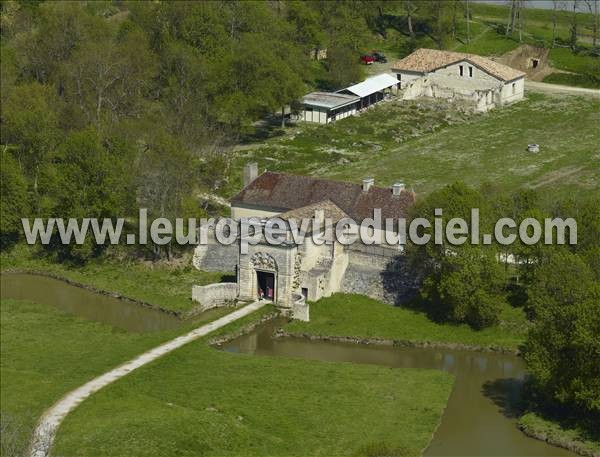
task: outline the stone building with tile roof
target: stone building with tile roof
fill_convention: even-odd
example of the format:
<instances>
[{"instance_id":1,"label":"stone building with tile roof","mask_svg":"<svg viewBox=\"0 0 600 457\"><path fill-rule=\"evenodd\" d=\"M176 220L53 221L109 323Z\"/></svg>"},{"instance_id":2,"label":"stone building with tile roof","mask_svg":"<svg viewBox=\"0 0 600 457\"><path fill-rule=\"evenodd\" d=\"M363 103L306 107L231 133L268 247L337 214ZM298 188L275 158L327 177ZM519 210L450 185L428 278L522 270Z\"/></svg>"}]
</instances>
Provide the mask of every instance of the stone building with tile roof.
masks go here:
<instances>
[{"instance_id":1,"label":"stone building with tile roof","mask_svg":"<svg viewBox=\"0 0 600 457\"><path fill-rule=\"evenodd\" d=\"M525 73L482 56L472 54L421 48L394 64L392 69L400 83L403 99L411 99L424 96L464 101L472 105L476 111L484 111L518 101L523 98Z\"/></svg>"},{"instance_id":2,"label":"stone building with tile roof","mask_svg":"<svg viewBox=\"0 0 600 457\"><path fill-rule=\"evenodd\" d=\"M284 222L284 241L276 246L262 239L258 244L248 246L248 253L238 251L237 266L238 299L243 300L254 300L261 298L272 301L295 317L308 319L306 300L314 301L337 292L362 293L382 300L395 301L386 297L381 277L387 265L402 254L402 244L386 244L385 230L371 230L372 237L382 242L370 245L359 242L347 245L334 236L335 225L351 218L358 224L374 217L374 210L380 211L381 219L391 218L395 220L406 217L415 200L414 192L407 190L401 182L389 187L375 187L374 179L368 178L359 183L346 182L268 171L258 175L257 164L247 164L245 174L244 188L231 199L231 217L237 221L252 217L257 218L265 226L276 217ZM298 227L304 218L311 220L306 236L300 243L294 238L291 228L294 222ZM332 224L333 230L329 232L323 228L326 223ZM312 220L318 221L315 229Z\"/></svg>"}]
</instances>

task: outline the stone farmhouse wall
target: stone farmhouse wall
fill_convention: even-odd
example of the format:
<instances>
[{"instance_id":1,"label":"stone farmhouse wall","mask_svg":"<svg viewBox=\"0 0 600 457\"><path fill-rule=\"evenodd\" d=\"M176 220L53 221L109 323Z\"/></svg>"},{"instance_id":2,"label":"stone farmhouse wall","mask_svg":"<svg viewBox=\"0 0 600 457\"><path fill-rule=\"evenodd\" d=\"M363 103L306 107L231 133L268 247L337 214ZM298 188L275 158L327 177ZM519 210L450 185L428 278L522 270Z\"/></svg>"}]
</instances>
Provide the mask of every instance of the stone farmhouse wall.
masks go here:
<instances>
[{"instance_id":1,"label":"stone farmhouse wall","mask_svg":"<svg viewBox=\"0 0 600 457\"><path fill-rule=\"evenodd\" d=\"M406 100L423 97L441 98L454 101L459 100L466 103L473 109L480 112L484 112L496 107L515 102L523 98L524 92L524 78L520 78L514 81L505 83L466 61L461 61L444 68L439 69L420 77L415 77L415 73L405 72L400 72L404 91L401 97ZM459 70L462 65L463 71L462 77Z\"/></svg>"}]
</instances>

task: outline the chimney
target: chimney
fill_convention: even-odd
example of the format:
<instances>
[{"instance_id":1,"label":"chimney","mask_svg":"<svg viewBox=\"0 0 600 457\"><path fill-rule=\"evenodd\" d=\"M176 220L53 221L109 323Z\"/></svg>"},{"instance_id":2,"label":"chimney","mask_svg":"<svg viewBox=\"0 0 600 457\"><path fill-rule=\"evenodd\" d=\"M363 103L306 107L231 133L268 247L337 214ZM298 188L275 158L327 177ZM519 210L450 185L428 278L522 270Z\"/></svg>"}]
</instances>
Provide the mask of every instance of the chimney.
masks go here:
<instances>
[{"instance_id":1,"label":"chimney","mask_svg":"<svg viewBox=\"0 0 600 457\"><path fill-rule=\"evenodd\" d=\"M244 166L243 182L244 188L248 185L258 177L258 166L257 162L249 162Z\"/></svg>"},{"instance_id":2,"label":"chimney","mask_svg":"<svg viewBox=\"0 0 600 457\"><path fill-rule=\"evenodd\" d=\"M394 196L399 196L404 189L405 191L405 186L403 182L397 182L392 185L392 191Z\"/></svg>"},{"instance_id":3,"label":"chimney","mask_svg":"<svg viewBox=\"0 0 600 457\"><path fill-rule=\"evenodd\" d=\"M362 191L364 192L368 192L370 188L374 185L374 178L364 178L362 181Z\"/></svg>"}]
</instances>

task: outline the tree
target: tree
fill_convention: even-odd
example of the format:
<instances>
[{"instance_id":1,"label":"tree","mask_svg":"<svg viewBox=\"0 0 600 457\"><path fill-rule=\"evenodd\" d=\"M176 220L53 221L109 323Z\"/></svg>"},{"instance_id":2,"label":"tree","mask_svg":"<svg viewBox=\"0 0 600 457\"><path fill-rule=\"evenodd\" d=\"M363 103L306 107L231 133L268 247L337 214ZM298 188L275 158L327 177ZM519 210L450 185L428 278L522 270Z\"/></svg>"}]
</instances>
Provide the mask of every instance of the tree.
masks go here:
<instances>
[{"instance_id":1,"label":"tree","mask_svg":"<svg viewBox=\"0 0 600 457\"><path fill-rule=\"evenodd\" d=\"M125 165L118 153L112 154L103 146L98 135L94 130L86 129L69 135L59 149L53 160L54 164L45 171L42 182L45 193L51 197L54 203L49 209L51 215L65 219L72 218L96 218L100 219L122 217L125 209L127 177ZM83 262L102 251L103 246L95 244L91 236L87 236L84 245L59 245L57 238L50 249L56 250L61 257L78 262Z\"/></svg>"},{"instance_id":2,"label":"tree","mask_svg":"<svg viewBox=\"0 0 600 457\"><path fill-rule=\"evenodd\" d=\"M433 236L431 241L423 246L410 243L407 247L407 254L414 269L424 279L421 291L425 309L436 319L454 322L464 322L478 329L494 324L498 321L499 311L504 298L505 274L497 258L497 251L494 246L470 245L468 240L462 245L452 244L444 232L440 243L435 243L433 230L422 231ZM481 233L490 233L492 218L487 199L479 192L461 183L455 183L430 194L426 199L415 206L412 218L421 217L428 220L431 227L435 227L435 219L440 218L443 224L448 223L451 218L461 218L471 227L473 207L479 209L480 229ZM436 216L435 209L442 209L442 215Z\"/></svg>"},{"instance_id":3,"label":"tree","mask_svg":"<svg viewBox=\"0 0 600 457\"><path fill-rule=\"evenodd\" d=\"M18 239L22 229L21 222L21 218L28 216L28 202L27 183L17 162L9 151L7 146L3 146L0 155L1 166L0 169L0 196L2 203L0 206L0 248L4 249L15 243Z\"/></svg>"},{"instance_id":4,"label":"tree","mask_svg":"<svg viewBox=\"0 0 600 457\"><path fill-rule=\"evenodd\" d=\"M519 33L519 41L522 41L523 25L524 4L524 0L509 0L509 20L506 29L506 36L511 35L518 27Z\"/></svg>"},{"instance_id":5,"label":"tree","mask_svg":"<svg viewBox=\"0 0 600 457\"><path fill-rule=\"evenodd\" d=\"M205 60L196 48L179 41L172 41L166 45L162 58L160 73L161 89L161 100L165 109L164 118L168 125L171 132L176 133L185 142L188 147L203 141L208 132L214 127L211 121L211 100L206 88L208 70Z\"/></svg>"},{"instance_id":6,"label":"tree","mask_svg":"<svg viewBox=\"0 0 600 457\"><path fill-rule=\"evenodd\" d=\"M426 301L432 314L444 320L460 323L466 323L477 330L498 323L501 305L504 300L502 291L505 284L504 273L493 251L477 247L463 247L459 249L452 249L438 259L435 266L425 280L421 293L422 298Z\"/></svg>"},{"instance_id":7,"label":"tree","mask_svg":"<svg viewBox=\"0 0 600 457\"><path fill-rule=\"evenodd\" d=\"M363 77L363 72L356 54L353 50L348 47L342 46L332 46L328 51L328 55L327 64L329 79L334 89L345 87L351 84L361 81Z\"/></svg>"},{"instance_id":8,"label":"tree","mask_svg":"<svg viewBox=\"0 0 600 457\"><path fill-rule=\"evenodd\" d=\"M600 283L594 281L591 269L577 256L565 250L557 250L540 268L536 276L536 281L532 287L531 304L536 310L535 324L528 335L523 353L528 369L532 375L532 383L539 400L548 409L572 415L579 419L588 418L591 424L600 419L600 337Z\"/></svg>"},{"instance_id":9,"label":"tree","mask_svg":"<svg viewBox=\"0 0 600 457\"><path fill-rule=\"evenodd\" d=\"M553 0L552 27L552 48L556 47L556 31L558 16L558 11L566 7L566 3L563 1Z\"/></svg>"},{"instance_id":10,"label":"tree","mask_svg":"<svg viewBox=\"0 0 600 457\"><path fill-rule=\"evenodd\" d=\"M431 38L436 42L438 49L443 49L452 26L451 9L451 3L444 0L433 0L423 5L423 7L427 15L431 18L432 28Z\"/></svg>"},{"instance_id":11,"label":"tree","mask_svg":"<svg viewBox=\"0 0 600 457\"><path fill-rule=\"evenodd\" d=\"M578 22L578 0L572 0L572 11L570 23L570 48L574 53L577 49L577 44Z\"/></svg>"},{"instance_id":12,"label":"tree","mask_svg":"<svg viewBox=\"0 0 600 457\"><path fill-rule=\"evenodd\" d=\"M465 14L466 16L466 20L467 40L466 38L467 43L470 43L470 24L471 20L470 5L470 0L465 0L465 6L466 10Z\"/></svg>"},{"instance_id":13,"label":"tree","mask_svg":"<svg viewBox=\"0 0 600 457\"><path fill-rule=\"evenodd\" d=\"M406 13L408 30L410 37L414 38L415 34L414 32L412 19L418 8L418 3L413 0L403 0L402 4L404 9Z\"/></svg>"},{"instance_id":14,"label":"tree","mask_svg":"<svg viewBox=\"0 0 600 457\"><path fill-rule=\"evenodd\" d=\"M589 13L593 15L592 30L592 46L595 48L597 44L598 40L599 21L600 15L598 7L598 0L584 0L587 7L589 11Z\"/></svg>"},{"instance_id":15,"label":"tree","mask_svg":"<svg viewBox=\"0 0 600 457\"><path fill-rule=\"evenodd\" d=\"M535 317L543 315L545 308L554 308L558 306L572 306L587 299L594 283L594 276L590 268L582 258L569 252L563 248L556 248L548 252L538 268L536 268L535 275L529 290L529 297L526 307L530 315Z\"/></svg>"},{"instance_id":16,"label":"tree","mask_svg":"<svg viewBox=\"0 0 600 457\"><path fill-rule=\"evenodd\" d=\"M82 2L43 2L36 9L33 19L33 23L22 33L17 35L14 40L20 65L25 74L32 76L35 80L41 83L56 83L60 84L59 69L62 63L68 59L81 43L87 40L94 41L103 35L107 31L101 18L92 16L85 11Z\"/></svg>"},{"instance_id":17,"label":"tree","mask_svg":"<svg viewBox=\"0 0 600 457\"><path fill-rule=\"evenodd\" d=\"M138 200L141 206L148 210L149 217L156 218L166 218L172 221L178 217L184 217L183 210L187 200L193 193L195 181L198 177L198 162L190 152L175 137L168 134L159 128L149 139L144 151L140 156L137 168ZM163 253L162 245L152 244L154 260L160 259ZM171 257L171 242L166 247L166 256Z\"/></svg>"},{"instance_id":18,"label":"tree","mask_svg":"<svg viewBox=\"0 0 600 457\"><path fill-rule=\"evenodd\" d=\"M300 62L309 56L298 55L287 43L274 43L262 34L248 33L234 47L233 51L212 67L210 79L216 87L209 89L214 92L218 111L219 121L235 132L239 132L241 128L257 118L266 114L273 113L284 105L290 103L301 95L304 90Z\"/></svg>"},{"instance_id":19,"label":"tree","mask_svg":"<svg viewBox=\"0 0 600 457\"><path fill-rule=\"evenodd\" d=\"M3 122L2 143L7 144L12 143L17 147L16 156L25 174L30 177L33 182L33 188L36 195L38 190L38 179L41 166L47 159L48 155L57 145L60 137L59 120L57 109L59 103L53 92L52 87L34 82L16 86L13 90L2 110Z\"/></svg>"},{"instance_id":20,"label":"tree","mask_svg":"<svg viewBox=\"0 0 600 457\"><path fill-rule=\"evenodd\" d=\"M321 28L319 22L319 16L316 10L305 2L299 1L290 1L287 5L286 13L288 21L294 25L295 30L294 39L303 49L307 53L313 52L316 59L319 51L325 43L325 34Z\"/></svg>"},{"instance_id":21,"label":"tree","mask_svg":"<svg viewBox=\"0 0 600 457\"><path fill-rule=\"evenodd\" d=\"M63 71L66 76L66 84L65 93L67 98L80 112L83 117L100 132L102 125L108 125L125 116L139 116L143 105L144 96L148 94L157 69L156 57L149 50L145 35L139 30L130 30L122 38L112 39L108 36L102 40L87 42L74 52L72 58L64 64Z\"/></svg>"}]
</instances>

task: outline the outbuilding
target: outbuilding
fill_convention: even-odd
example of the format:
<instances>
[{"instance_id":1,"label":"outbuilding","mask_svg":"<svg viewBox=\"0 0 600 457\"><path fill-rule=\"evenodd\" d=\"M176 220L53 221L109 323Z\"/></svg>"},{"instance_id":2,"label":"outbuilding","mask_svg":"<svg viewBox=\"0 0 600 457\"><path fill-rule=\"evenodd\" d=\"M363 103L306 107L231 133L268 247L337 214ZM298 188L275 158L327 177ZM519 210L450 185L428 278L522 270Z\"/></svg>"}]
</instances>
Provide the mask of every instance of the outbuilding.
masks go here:
<instances>
[{"instance_id":1,"label":"outbuilding","mask_svg":"<svg viewBox=\"0 0 600 457\"><path fill-rule=\"evenodd\" d=\"M368 78L364 81L341 90L337 92L343 94L354 95L360 97L359 109L363 109L381 101L385 98L386 94L395 93L399 81L394 77L387 73L384 73Z\"/></svg>"},{"instance_id":2,"label":"outbuilding","mask_svg":"<svg viewBox=\"0 0 600 457\"><path fill-rule=\"evenodd\" d=\"M313 92L303 97L302 102L302 109L300 115L300 120L324 124L350 116L356 113L358 105L361 99L355 95L349 94L322 92Z\"/></svg>"}]
</instances>

